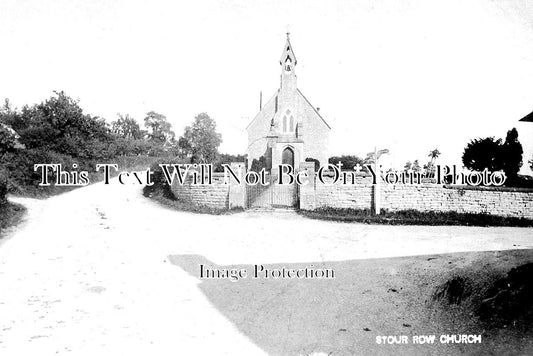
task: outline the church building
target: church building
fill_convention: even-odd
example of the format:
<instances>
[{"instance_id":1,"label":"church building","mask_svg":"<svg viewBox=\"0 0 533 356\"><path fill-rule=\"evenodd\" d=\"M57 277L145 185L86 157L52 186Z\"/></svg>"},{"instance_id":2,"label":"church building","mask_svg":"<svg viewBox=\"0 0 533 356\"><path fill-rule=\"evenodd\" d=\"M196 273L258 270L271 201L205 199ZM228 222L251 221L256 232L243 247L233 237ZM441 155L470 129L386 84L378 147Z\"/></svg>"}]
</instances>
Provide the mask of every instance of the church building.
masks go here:
<instances>
[{"instance_id":1,"label":"church building","mask_svg":"<svg viewBox=\"0 0 533 356\"><path fill-rule=\"evenodd\" d=\"M259 160L263 156L266 162L267 169L276 168L280 164L291 164L297 171L300 163L309 158L317 159L321 165L327 164L328 156L327 152L330 127L320 114L318 109L313 107L297 87L297 77L295 71L297 62L288 34L280 61L281 71L281 78L280 87L268 102L260 108L259 112L247 127L248 141L247 153L249 169L254 159Z\"/></svg>"}]
</instances>

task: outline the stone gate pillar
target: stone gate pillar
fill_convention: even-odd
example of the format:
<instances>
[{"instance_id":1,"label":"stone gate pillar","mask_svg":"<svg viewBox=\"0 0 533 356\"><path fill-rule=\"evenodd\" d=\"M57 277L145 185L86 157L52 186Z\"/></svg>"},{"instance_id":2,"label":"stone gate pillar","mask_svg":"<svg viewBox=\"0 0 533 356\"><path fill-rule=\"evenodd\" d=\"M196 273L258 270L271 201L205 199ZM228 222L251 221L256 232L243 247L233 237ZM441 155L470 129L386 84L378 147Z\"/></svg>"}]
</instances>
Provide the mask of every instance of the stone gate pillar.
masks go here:
<instances>
[{"instance_id":1,"label":"stone gate pillar","mask_svg":"<svg viewBox=\"0 0 533 356\"><path fill-rule=\"evenodd\" d=\"M229 196L228 209L242 208L246 208L246 186L244 181L244 177L246 172L245 162L231 162L230 166L233 172L237 172L237 173L241 182L240 185L235 178L230 175L229 184Z\"/></svg>"},{"instance_id":2,"label":"stone gate pillar","mask_svg":"<svg viewBox=\"0 0 533 356\"><path fill-rule=\"evenodd\" d=\"M314 210L316 207L316 185L315 162L301 162L299 165L299 171L306 171L308 177L306 185L299 185L299 199L300 209L309 210Z\"/></svg>"}]
</instances>

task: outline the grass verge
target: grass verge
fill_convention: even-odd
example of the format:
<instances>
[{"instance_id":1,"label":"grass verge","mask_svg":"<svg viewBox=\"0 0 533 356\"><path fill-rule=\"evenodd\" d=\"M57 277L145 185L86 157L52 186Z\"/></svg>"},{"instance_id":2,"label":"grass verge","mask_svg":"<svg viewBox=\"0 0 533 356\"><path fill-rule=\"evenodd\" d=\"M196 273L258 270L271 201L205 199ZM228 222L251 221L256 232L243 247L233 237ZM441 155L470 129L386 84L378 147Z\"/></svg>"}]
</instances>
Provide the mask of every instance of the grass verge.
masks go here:
<instances>
[{"instance_id":1,"label":"grass verge","mask_svg":"<svg viewBox=\"0 0 533 356\"><path fill-rule=\"evenodd\" d=\"M466 315L482 325L483 330L489 330L507 328L515 329L524 332L533 332L533 271L533 262L527 262L503 271L499 270L500 266L495 270L490 267L474 270L470 267L452 274L442 283L436 286L431 299L439 306L440 311L458 319ZM513 261L512 257L507 261Z\"/></svg>"},{"instance_id":2,"label":"grass verge","mask_svg":"<svg viewBox=\"0 0 533 356\"><path fill-rule=\"evenodd\" d=\"M0 238L2 238L2 235L7 227L16 225L20 222L25 213L26 209L24 206L17 204L7 202L7 203L0 205Z\"/></svg>"},{"instance_id":3,"label":"grass verge","mask_svg":"<svg viewBox=\"0 0 533 356\"><path fill-rule=\"evenodd\" d=\"M193 212L194 213L216 215L227 215L242 212L245 210L241 208L231 209L232 210L224 209L220 209L199 205L195 205L185 202L177 200L174 196L174 198L167 196L161 192L147 192L146 187L143 191L143 195L151 199L168 208L179 211Z\"/></svg>"},{"instance_id":4,"label":"grass verge","mask_svg":"<svg viewBox=\"0 0 533 356\"><path fill-rule=\"evenodd\" d=\"M533 227L533 220L524 218L509 217L505 217L479 213L438 212L434 211L422 212L414 210L394 211L396 212L384 211L379 215L373 215L369 209L346 209L326 207L313 210L298 210L299 214L314 219L327 220L345 222L357 222L371 224L400 225L428 225L432 226L445 225L476 226L502 226L525 227Z\"/></svg>"}]
</instances>

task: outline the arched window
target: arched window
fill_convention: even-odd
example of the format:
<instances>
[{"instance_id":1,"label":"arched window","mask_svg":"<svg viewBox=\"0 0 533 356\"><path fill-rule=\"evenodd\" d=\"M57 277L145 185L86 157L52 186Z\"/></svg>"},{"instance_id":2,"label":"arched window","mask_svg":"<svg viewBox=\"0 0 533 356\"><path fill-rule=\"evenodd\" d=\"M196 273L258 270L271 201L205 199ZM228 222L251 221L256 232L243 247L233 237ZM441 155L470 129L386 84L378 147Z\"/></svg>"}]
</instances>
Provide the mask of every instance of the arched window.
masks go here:
<instances>
[{"instance_id":1,"label":"arched window","mask_svg":"<svg viewBox=\"0 0 533 356\"><path fill-rule=\"evenodd\" d=\"M285 71L291 71L292 61L290 57L288 55L285 61Z\"/></svg>"},{"instance_id":2,"label":"arched window","mask_svg":"<svg viewBox=\"0 0 533 356\"><path fill-rule=\"evenodd\" d=\"M284 115L283 120L283 132L286 133L291 133L295 131L295 120L290 110L291 109L287 109Z\"/></svg>"}]
</instances>

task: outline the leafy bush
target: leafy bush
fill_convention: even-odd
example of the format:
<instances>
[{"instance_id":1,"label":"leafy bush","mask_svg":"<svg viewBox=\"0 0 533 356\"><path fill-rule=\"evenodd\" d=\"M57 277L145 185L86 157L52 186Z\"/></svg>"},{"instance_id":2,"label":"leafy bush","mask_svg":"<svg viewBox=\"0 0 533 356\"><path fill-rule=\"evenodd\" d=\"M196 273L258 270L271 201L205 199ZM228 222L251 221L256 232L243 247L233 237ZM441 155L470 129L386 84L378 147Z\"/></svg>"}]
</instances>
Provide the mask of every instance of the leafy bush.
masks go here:
<instances>
[{"instance_id":1,"label":"leafy bush","mask_svg":"<svg viewBox=\"0 0 533 356\"><path fill-rule=\"evenodd\" d=\"M486 168L490 171L498 171L502 169L501 139L496 139L493 137L489 137L485 138L481 138L473 140L465 147L462 158L463 164L466 168L477 171L482 171Z\"/></svg>"},{"instance_id":2,"label":"leafy bush","mask_svg":"<svg viewBox=\"0 0 533 356\"><path fill-rule=\"evenodd\" d=\"M364 166L365 162L366 161L357 156L353 155L343 155L341 156L335 156L331 157L328 159L328 163L335 165L337 165L339 161L340 162L342 163L342 169L345 170L353 170L353 168L359 164L360 166Z\"/></svg>"},{"instance_id":3,"label":"leafy bush","mask_svg":"<svg viewBox=\"0 0 533 356\"><path fill-rule=\"evenodd\" d=\"M1 205L0 214L0 238L2 238L2 234L5 230L4 229L10 226L16 225L22 218L26 210L23 206L18 204L13 204L8 202L5 204Z\"/></svg>"},{"instance_id":4,"label":"leafy bush","mask_svg":"<svg viewBox=\"0 0 533 356\"><path fill-rule=\"evenodd\" d=\"M53 186L38 186L41 179L41 170L35 171L34 164L61 164L64 170L73 171L72 165L77 163L78 167L76 170L94 171L95 161L76 159L70 156L56 153L52 151L47 151L36 149L29 150L19 150L6 154L5 158L4 169L9 178L8 187L9 192L23 195L36 196L43 196L51 194L57 191L64 191L67 189ZM54 173L49 170L50 183L54 183L56 177Z\"/></svg>"},{"instance_id":5,"label":"leafy bush","mask_svg":"<svg viewBox=\"0 0 533 356\"><path fill-rule=\"evenodd\" d=\"M150 168L153 173L152 176L152 180L154 184L151 186L145 186L143 190L143 195L147 197L158 196L168 199L173 200L177 200L173 193L170 186L167 182L162 169L159 165L162 164L182 164L189 163L184 160L176 160L170 161L167 159L160 159L153 164ZM170 171L172 171L173 167L169 167Z\"/></svg>"},{"instance_id":6,"label":"leafy bush","mask_svg":"<svg viewBox=\"0 0 533 356\"><path fill-rule=\"evenodd\" d=\"M33 149L49 150L81 159L101 159L109 156L108 149L113 140L111 133L104 120L84 113L78 102L69 97L64 92L60 92L41 103L31 106L26 106L20 111L7 109L2 112L2 120L13 128L20 136L20 141L26 148Z\"/></svg>"},{"instance_id":7,"label":"leafy bush","mask_svg":"<svg viewBox=\"0 0 533 356\"><path fill-rule=\"evenodd\" d=\"M522 158L523 150L518 138L518 133L515 127L507 132L505 141L491 137L475 139L468 143L464 150L462 158L463 163L466 168L476 171L482 171L485 169L492 172L502 170L506 173L507 179L506 186L521 186L521 181L518 176L518 173L522 164Z\"/></svg>"},{"instance_id":8,"label":"leafy bush","mask_svg":"<svg viewBox=\"0 0 533 356\"><path fill-rule=\"evenodd\" d=\"M8 192L8 184L7 175L5 171L0 167L0 207L2 207L6 205L7 204L7 200L6 196Z\"/></svg>"},{"instance_id":9,"label":"leafy bush","mask_svg":"<svg viewBox=\"0 0 533 356\"><path fill-rule=\"evenodd\" d=\"M8 127L1 123L0 124L0 158L2 158L4 154L14 149L16 145L16 135Z\"/></svg>"},{"instance_id":10,"label":"leafy bush","mask_svg":"<svg viewBox=\"0 0 533 356\"><path fill-rule=\"evenodd\" d=\"M135 120L126 115L113 123L113 131L102 118L85 114L77 101L69 97L63 92L56 92L53 96L39 104L24 107L20 110L12 109L8 100L0 109L0 167L9 179L2 187L13 193L34 196L47 196L74 188L48 186L38 186L41 179L41 172L34 170L34 164L61 164L64 170L73 171L73 163L78 165L77 170L88 171L92 181L97 180L102 174L94 175L95 163L115 163L118 157L126 157L133 154L142 156L140 161L151 161L146 156L174 156L173 146L163 144L157 140L147 139ZM56 176L50 171L49 176L52 184ZM166 133L173 134L168 126ZM156 123L150 121L152 129ZM131 168L126 166L121 169Z\"/></svg>"},{"instance_id":11,"label":"leafy bush","mask_svg":"<svg viewBox=\"0 0 533 356\"><path fill-rule=\"evenodd\" d=\"M246 162L246 156L244 155L219 154L218 154L216 160L214 164L214 172L223 172L224 170L222 164L229 164L233 162Z\"/></svg>"}]
</instances>

